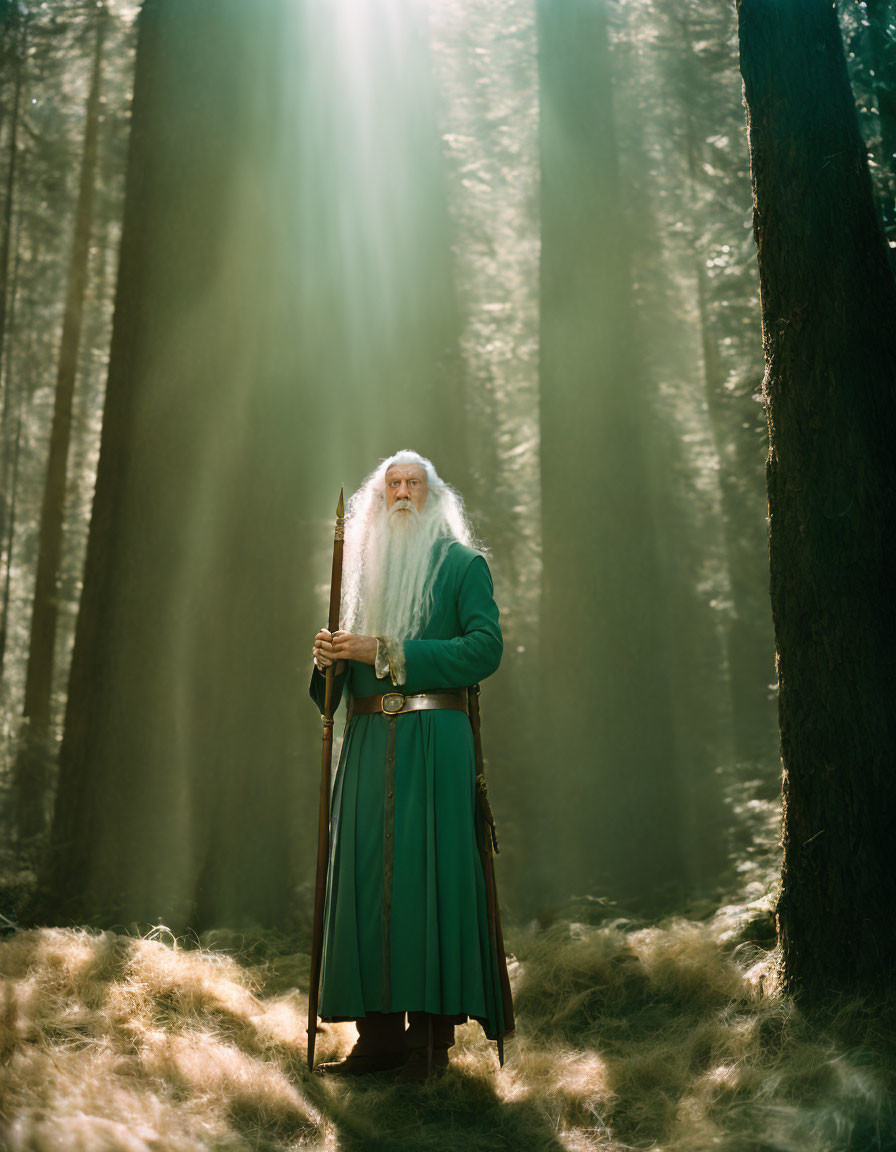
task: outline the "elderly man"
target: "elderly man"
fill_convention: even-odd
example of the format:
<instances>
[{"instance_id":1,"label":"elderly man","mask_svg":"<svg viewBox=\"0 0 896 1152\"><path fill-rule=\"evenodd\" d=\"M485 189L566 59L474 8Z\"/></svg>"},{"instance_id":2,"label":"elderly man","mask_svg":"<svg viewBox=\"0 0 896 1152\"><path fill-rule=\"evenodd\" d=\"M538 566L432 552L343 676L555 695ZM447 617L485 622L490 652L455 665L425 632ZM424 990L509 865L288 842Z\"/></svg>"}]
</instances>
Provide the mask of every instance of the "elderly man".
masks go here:
<instances>
[{"instance_id":1,"label":"elderly man","mask_svg":"<svg viewBox=\"0 0 896 1152\"><path fill-rule=\"evenodd\" d=\"M475 1017L491 1039L512 1030L511 1010L502 997L502 956L490 941L485 881L473 823L476 799L474 752L466 689L495 672L503 647L489 568L474 539L459 496L441 480L430 461L407 449L381 463L347 506L341 631L320 630L314 640L311 696L322 707L326 667L335 662L334 701L349 692L349 717L334 785L319 1009L322 1020L355 1020L360 1038L346 1060L319 1068L352 1076L402 1066L401 1077L420 1080L448 1065L455 1024Z\"/></svg>"}]
</instances>

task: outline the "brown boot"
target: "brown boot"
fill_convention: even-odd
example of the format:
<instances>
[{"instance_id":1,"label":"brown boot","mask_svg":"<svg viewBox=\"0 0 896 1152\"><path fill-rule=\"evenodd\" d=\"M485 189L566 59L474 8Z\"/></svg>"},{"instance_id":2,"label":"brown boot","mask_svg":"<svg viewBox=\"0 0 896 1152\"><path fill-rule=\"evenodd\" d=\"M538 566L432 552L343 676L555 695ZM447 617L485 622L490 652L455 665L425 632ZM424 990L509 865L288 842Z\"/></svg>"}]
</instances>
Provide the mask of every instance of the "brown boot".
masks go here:
<instances>
[{"instance_id":1,"label":"brown boot","mask_svg":"<svg viewBox=\"0 0 896 1152\"><path fill-rule=\"evenodd\" d=\"M407 1054L403 1013L380 1013L372 1012L356 1020L359 1037L348 1056L341 1061L317 1065L315 1071L325 1075L360 1076L397 1068L404 1063Z\"/></svg>"},{"instance_id":2,"label":"brown boot","mask_svg":"<svg viewBox=\"0 0 896 1152\"><path fill-rule=\"evenodd\" d=\"M402 1081L423 1082L442 1075L450 1063L448 1050L454 1043L454 1023L452 1018L424 1012L408 1012L407 1040L408 1056L399 1074Z\"/></svg>"}]
</instances>

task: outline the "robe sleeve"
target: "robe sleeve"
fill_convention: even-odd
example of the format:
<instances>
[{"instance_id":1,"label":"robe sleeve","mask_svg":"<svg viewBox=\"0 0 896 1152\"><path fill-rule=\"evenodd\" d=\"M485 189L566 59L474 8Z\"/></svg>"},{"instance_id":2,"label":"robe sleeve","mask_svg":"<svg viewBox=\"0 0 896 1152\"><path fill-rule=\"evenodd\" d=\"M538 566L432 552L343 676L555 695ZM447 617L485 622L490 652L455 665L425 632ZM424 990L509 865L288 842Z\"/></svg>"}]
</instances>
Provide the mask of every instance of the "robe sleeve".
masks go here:
<instances>
[{"instance_id":1,"label":"robe sleeve","mask_svg":"<svg viewBox=\"0 0 896 1152\"><path fill-rule=\"evenodd\" d=\"M495 672L500 663L503 647L503 642L498 620L499 614L493 595L493 584L488 565L483 556L475 555L462 576L458 596L458 618L462 635L448 639L418 639L405 641L403 646L407 681L423 685L432 690L444 690L469 686L480 681Z\"/></svg>"},{"instance_id":2,"label":"robe sleeve","mask_svg":"<svg viewBox=\"0 0 896 1152\"><path fill-rule=\"evenodd\" d=\"M325 676L317 671L316 666L312 665L311 679L309 693L322 715L323 714L325 691ZM346 683L350 662L346 660L343 672L334 677L332 697L332 709L334 716L340 703Z\"/></svg>"}]
</instances>

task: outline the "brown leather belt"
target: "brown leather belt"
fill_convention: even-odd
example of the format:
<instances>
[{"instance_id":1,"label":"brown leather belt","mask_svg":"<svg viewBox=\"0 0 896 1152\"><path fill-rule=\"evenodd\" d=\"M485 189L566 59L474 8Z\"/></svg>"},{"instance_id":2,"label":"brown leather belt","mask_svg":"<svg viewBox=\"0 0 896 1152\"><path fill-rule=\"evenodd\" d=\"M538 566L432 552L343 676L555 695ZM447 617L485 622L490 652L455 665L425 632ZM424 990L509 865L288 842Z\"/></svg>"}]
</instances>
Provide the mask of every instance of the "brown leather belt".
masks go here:
<instances>
[{"instance_id":1,"label":"brown leather belt","mask_svg":"<svg viewBox=\"0 0 896 1152\"><path fill-rule=\"evenodd\" d=\"M381 713L388 715L396 715L419 710L440 709L453 709L467 711L467 694L465 690L459 692L443 693L420 693L405 695L399 692L392 692L380 695L352 698L351 711L353 715L363 715Z\"/></svg>"}]
</instances>

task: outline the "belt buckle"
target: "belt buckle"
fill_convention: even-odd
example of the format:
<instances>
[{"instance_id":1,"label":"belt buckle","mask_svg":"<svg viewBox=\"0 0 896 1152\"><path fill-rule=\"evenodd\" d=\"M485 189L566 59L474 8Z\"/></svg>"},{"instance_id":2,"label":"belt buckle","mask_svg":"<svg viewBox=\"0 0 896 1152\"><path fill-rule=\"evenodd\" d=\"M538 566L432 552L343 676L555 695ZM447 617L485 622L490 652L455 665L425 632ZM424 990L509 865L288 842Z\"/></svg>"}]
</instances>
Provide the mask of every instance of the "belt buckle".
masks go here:
<instances>
[{"instance_id":1,"label":"belt buckle","mask_svg":"<svg viewBox=\"0 0 896 1152\"><path fill-rule=\"evenodd\" d=\"M393 692L384 694L381 704L381 709L384 714L391 715L401 712L407 698L402 693Z\"/></svg>"}]
</instances>

